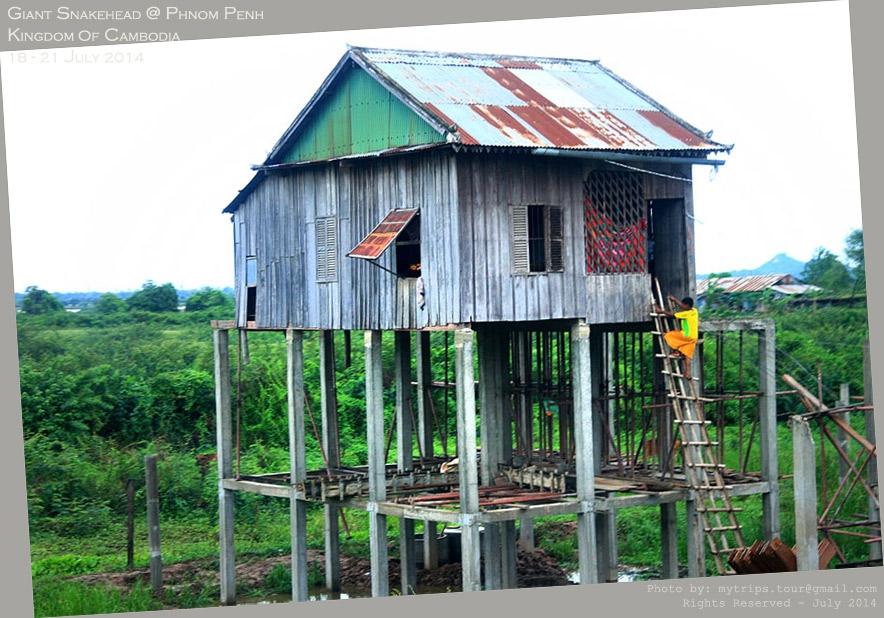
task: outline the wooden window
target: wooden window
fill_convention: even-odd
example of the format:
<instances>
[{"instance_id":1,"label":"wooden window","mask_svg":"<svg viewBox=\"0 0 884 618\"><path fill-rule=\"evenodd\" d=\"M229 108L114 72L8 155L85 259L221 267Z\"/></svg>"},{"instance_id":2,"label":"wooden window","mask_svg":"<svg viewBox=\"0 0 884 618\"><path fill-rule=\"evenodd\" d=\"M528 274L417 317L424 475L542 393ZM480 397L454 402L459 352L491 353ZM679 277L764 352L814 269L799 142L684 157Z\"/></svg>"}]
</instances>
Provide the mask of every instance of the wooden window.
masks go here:
<instances>
[{"instance_id":1,"label":"wooden window","mask_svg":"<svg viewBox=\"0 0 884 618\"><path fill-rule=\"evenodd\" d=\"M521 274L553 272L562 272L564 264L564 217L562 208L558 206L534 205L516 205L511 207L512 262L513 272Z\"/></svg>"},{"instance_id":2,"label":"wooden window","mask_svg":"<svg viewBox=\"0 0 884 618\"><path fill-rule=\"evenodd\" d=\"M316 218L315 224L316 246L316 274L317 282L333 282L337 280L337 219L333 217Z\"/></svg>"},{"instance_id":3,"label":"wooden window","mask_svg":"<svg viewBox=\"0 0 884 618\"><path fill-rule=\"evenodd\" d=\"M257 262L255 256L246 256L245 280L246 298L246 321L254 321L256 314L257 286Z\"/></svg>"}]
</instances>

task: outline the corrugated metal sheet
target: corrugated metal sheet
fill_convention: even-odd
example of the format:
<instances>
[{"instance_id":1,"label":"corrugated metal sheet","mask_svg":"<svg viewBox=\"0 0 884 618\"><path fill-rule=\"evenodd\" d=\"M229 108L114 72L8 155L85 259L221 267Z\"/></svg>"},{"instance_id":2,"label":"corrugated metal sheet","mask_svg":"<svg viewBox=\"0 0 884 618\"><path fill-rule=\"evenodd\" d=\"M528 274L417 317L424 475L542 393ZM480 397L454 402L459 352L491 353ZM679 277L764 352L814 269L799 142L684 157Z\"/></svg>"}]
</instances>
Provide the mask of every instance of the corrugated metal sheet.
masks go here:
<instances>
[{"instance_id":1,"label":"corrugated metal sheet","mask_svg":"<svg viewBox=\"0 0 884 618\"><path fill-rule=\"evenodd\" d=\"M798 295L821 291L822 291L822 288L809 284L791 284L787 285L779 285L771 286L771 290L784 295Z\"/></svg>"},{"instance_id":2,"label":"corrugated metal sheet","mask_svg":"<svg viewBox=\"0 0 884 618\"><path fill-rule=\"evenodd\" d=\"M418 211L417 209L396 209L387 214L381 222L347 254L349 257L369 259L374 260L381 256L390 245L402 232Z\"/></svg>"},{"instance_id":3,"label":"corrugated metal sheet","mask_svg":"<svg viewBox=\"0 0 884 618\"><path fill-rule=\"evenodd\" d=\"M443 123L456 126L456 136L461 143L488 146L528 146L572 149L660 151L673 150L717 151L728 147L708 139L703 133L672 114L661 105L611 72L596 61L357 48L352 48L351 53L380 74L393 88L398 89Z\"/></svg>"},{"instance_id":4,"label":"corrugated metal sheet","mask_svg":"<svg viewBox=\"0 0 884 618\"><path fill-rule=\"evenodd\" d=\"M772 274L770 275L760 275L736 277L726 277L714 279L705 279L697 282L697 294L701 295L706 293L713 282L716 290L725 293L759 292L778 286L786 286L794 284L794 278L787 274Z\"/></svg>"},{"instance_id":5,"label":"corrugated metal sheet","mask_svg":"<svg viewBox=\"0 0 884 618\"><path fill-rule=\"evenodd\" d=\"M420 118L414 111L393 96L389 90L361 69L345 71L334 87L329 89L327 96L317 101L310 121L304 123L285 146L284 154L280 158L281 163L323 160L349 155L373 153L395 148L443 142L445 138Z\"/></svg>"}]
</instances>

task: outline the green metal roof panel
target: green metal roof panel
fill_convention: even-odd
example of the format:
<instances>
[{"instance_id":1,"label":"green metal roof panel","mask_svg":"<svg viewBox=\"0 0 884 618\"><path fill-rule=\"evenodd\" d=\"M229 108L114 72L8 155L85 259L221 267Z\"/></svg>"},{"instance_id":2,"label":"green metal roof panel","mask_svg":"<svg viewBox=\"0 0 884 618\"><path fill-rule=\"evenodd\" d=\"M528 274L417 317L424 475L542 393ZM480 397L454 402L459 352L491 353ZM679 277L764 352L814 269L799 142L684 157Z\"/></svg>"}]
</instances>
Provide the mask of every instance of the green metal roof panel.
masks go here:
<instances>
[{"instance_id":1,"label":"green metal roof panel","mask_svg":"<svg viewBox=\"0 0 884 618\"><path fill-rule=\"evenodd\" d=\"M445 137L394 96L390 91L359 67L353 67L348 70L331 92L318 102L312 113L313 118L307 120L293 144L281 158L280 162L289 163L324 160L335 157L376 152L393 148L414 146L445 142Z\"/></svg>"}]
</instances>

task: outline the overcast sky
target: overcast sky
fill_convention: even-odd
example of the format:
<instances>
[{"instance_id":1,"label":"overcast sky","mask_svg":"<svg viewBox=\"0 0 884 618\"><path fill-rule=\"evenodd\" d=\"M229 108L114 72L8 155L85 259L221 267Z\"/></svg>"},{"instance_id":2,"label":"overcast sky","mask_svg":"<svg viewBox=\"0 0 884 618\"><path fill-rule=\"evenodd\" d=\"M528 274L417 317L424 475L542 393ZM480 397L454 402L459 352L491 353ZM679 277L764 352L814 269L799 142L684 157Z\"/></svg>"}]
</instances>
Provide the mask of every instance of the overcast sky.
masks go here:
<instances>
[{"instance_id":1,"label":"overcast sky","mask_svg":"<svg viewBox=\"0 0 884 618\"><path fill-rule=\"evenodd\" d=\"M726 164L715 174L703 166L694 167L698 273L756 267L781 251L805 262L819 245L842 255L844 239L861 221L848 7L846 0L837 2L324 33L56 50L21 63L11 52L0 53L8 164L15 290L34 284L53 291L133 290L149 279L181 288L233 285L232 229L222 210L251 176L250 164L259 163L350 44L367 46L598 59L698 128L714 131L714 140L736 144ZM108 62L103 51L118 55L117 62ZM83 61L100 52L100 62Z\"/></svg>"}]
</instances>

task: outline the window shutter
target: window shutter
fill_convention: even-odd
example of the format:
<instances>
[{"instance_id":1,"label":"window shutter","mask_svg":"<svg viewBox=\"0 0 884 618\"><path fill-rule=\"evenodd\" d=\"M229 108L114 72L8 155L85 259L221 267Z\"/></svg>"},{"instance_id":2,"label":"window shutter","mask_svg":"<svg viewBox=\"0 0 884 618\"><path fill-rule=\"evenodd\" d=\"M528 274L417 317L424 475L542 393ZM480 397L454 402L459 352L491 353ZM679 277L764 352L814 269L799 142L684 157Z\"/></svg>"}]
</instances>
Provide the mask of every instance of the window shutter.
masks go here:
<instances>
[{"instance_id":1,"label":"window shutter","mask_svg":"<svg viewBox=\"0 0 884 618\"><path fill-rule=\"evenodd\" d=\"M563 212L561 207L555 206L548 207L549 225L549 271L559 272L563 271Z\"/></svg>"},{"instance_id":2,"label":"window shutter","mask_svg":"<svg viewBox=\"0 0 884 618\"><path fill-rule=\"evenodd\" d=\"M318 282L322 282L326 280L327 275L326 264L326 219L316 219L315 224L316 265L316 278Z\"/></svg>"},{"instance_id":3,"label":"window shutter","mask_svg":"<svg viewBox=\"0 0 884 618\"><path fill-rule=\"evenodd\" d=\"M517 273L526 273L529 269L528 232L528 210L527 206L521 205L515 205L511 207L512 261L513 271Z\"/></svg>"},{"instance_id":4,"label":"window shutter","mask_svg":"<svg viewBox=\"0 0 884 618\"><path fill-rule=\"evenodd\" d=\"M335 281L337 277L337 219L332 217L325 220L325 239L326 281Z\"/></svg>"}]
</instances>

